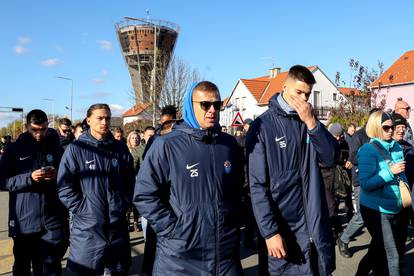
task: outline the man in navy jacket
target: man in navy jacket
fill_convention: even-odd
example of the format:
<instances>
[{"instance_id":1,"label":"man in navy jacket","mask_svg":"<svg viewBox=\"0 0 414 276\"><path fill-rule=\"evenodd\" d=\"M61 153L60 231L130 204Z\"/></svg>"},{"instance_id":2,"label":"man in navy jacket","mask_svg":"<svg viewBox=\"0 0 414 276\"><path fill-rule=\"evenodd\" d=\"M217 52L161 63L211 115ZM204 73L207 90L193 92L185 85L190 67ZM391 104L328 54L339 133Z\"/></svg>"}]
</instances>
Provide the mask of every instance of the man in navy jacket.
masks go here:
<instances>
[{"instance_id":1,"label":"man in navy jacket","mask_svg":"<svg viewBox=\"0 0 414 276\"><path fill-rule=\"evenodd\" d=\"M62 275L61 260L67 247L65 228L67 218L65 209L59 200L56 190L56 180L57 170L63 151L56 131L48 128L48 122L47 115L41 110L35 109L28 113L26 119L27 132L21 134L16 141L7 148L0 162L0 190L9 191L9 234L14 240L13 252L15 260L13 268L13 275L30 275L31 264L34 275Z\"/></svg>"},{"instance_id":2,"label":"man in navy jacket","mask_svg":"<svg viewBox=\"0 0 414 276\"><path fill-rule=\"evenodd\" d=\"M249 172L249 182L254 213L261 235L265 238L268 252L268 270L271 275L287 274L292 275L329 275L335 268L335 255L333 238L329 222L329 218L323 182L319 171L318 162L327 166L333 166L337 149L337 143L322 124L315 119L311 105L307 101L311 93L315 80L311 72L305 67L297 65L290 69L283 87L283 93L273 96L269 103L269 109L255 120L247 138L247 153Z\"/></svg>"},{"instance_id":3,"label":"man in navy jacket","mask_svg":"<svg viewBox=\"0 0 414 276\"><path fill-rule=\"evenodd\" d=\"M70 250L67 266L70 271L83 275L101 275L108 271L113 275L127 275L131 260L128 224L126 217L126 212L132 199L134 179L133 161L126 144L115 139L109 129L110 125L111 113L109 106L105 104L94 104L87 110L87 122L90 128L80 136L78 140L68 145L62 158L58 175L58 192L60 200L73 214L71 231Z\"/></svg>"},{"instance_id":4,"label":"man in navy jacket","mask_svg":"<svg viewBox=\"0 0 414 276\"><path fill-rule=\"evenodd\" d=\"M147 218L149 223L156 233L157 237L156 257L152 275L241 275L239 251L239 233L241 210L241 196L243 181L243 173L242 154L233 136L221 132L218 122L221 103L217 86L210 82L203 81L189 89L184 103L183 112L184 121L177 122L173 128L172 132L157 138L149 150L139 171L135 188L134 203L142 215Z\"/></svg>"}]
</instances>

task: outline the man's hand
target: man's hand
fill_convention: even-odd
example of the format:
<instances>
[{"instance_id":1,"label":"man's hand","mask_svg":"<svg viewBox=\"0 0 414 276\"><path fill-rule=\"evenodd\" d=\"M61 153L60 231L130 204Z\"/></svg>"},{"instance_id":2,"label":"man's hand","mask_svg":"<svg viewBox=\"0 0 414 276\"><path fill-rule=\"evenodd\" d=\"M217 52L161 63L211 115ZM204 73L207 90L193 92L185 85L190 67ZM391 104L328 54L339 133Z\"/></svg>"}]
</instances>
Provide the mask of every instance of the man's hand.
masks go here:
<instances>
[{"instance_id":1,"label":"man's hand","mask_svg":"<svg viewBox=\"0 0 414 276\"><path fill-rule=\"evenodd\" d=\"M352 163L350 161L346 161L345 165L343 166L347 169L351 169L352 167Z\"/></svg>"},{"instance_id":2,"label":"man's hand","mask_svg":"<svg viewBox=\"0 0 414 276\"><path fill-rule=\"evenodd\" d=\"M40 169L33 171L31 175L32 180L36 182L38 182L43 179L43 177L44 171Z\"/></svg>"},{"instance_id":3,"label":"man's hand","mask_svg":"<svg viewBox=\"0 0 414 276\"><path fill-rule=\"evenodd\" d=\"M283 259L286 255L286 251L285 247L284 242L280 234L277 234L268 239L266 239L266 243L268 251L269 256L271 256L275 257L279 259Z\"/></svg>"},{"instance_id":4,"label":"man's hand","mask_svg":"<svg viewBox=\"0 0 414 276\"><path fill-rule=\"evenodd\" d=\"M311 130L316 127L316 120L313 113L313 108L311 104L305 101L298 96L296 95L291 95L291 102L293 106L292 106L298 114L301 120L306 124L308 129Z\"/></svg>"},{"instance_id":5,"label":"man's hand","mask_svg":"<svg viewBox=\"0 0 414 276\"><path fill-rule=\"evenodd\" d=\"M35 182L38 182L42 180L46 180L47 181L56 179L57 175L57 172L55 168L53 167L51 167L51 168L47 170L39 169L32 172L31 177Z\"/></svg>"},{"instance_id":6,"label":"man's hand","mask_svg":"<svg viewBox=\"0 0 414 276\"><path fill-rule=\"evenodd\" d=\"M57 171L53 166L49 169L44 171L43 179L47 181L53 180L57 178Z\"/></svg>"}]
</instances>

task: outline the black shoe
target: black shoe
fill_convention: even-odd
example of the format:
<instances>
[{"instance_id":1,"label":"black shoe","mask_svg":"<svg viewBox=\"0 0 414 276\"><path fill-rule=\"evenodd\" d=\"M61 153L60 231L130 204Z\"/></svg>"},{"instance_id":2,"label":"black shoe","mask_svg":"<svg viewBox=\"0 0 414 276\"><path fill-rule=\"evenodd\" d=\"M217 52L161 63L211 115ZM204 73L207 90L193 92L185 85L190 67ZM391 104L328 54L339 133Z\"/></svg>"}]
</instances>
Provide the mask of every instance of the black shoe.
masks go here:
<instances>
[{"instance_id":1,"label":"black shoe","mask_svg":"<svg viewBox=\"0 0 414 276\"><path fill-rule=\"evenodd\" d=\"M343 256L345 258L350 258L352 257L352 253L350 251L348 247L348 244L343 242L339 237L337 240L337 242L338 248L341 256Z\"/></svg>"}]
</instances>

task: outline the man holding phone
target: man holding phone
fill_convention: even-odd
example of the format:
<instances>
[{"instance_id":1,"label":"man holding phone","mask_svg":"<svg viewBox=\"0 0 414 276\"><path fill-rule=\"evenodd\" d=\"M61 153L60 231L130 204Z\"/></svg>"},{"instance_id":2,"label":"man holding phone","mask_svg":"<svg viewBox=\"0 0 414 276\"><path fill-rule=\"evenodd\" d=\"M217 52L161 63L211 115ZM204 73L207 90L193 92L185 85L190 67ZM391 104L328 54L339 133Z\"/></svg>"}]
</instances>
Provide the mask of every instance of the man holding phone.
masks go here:
<instances>
[{"instance_id":1,"label":"man holding phone","mask_svg":"<svg viewBox=\"0 0 414 276\"><path fill-rule=\"evenodd\" d=\"M14 241L13 251L15 260L13 268L13 275L30 275L31 265L34 275L62 275L61 261L67 246L64 228L66 224L66 213L57 196L56 183L57 170L63 151L56 131L48 128L48 120L46 114L41 110L35 109L28 113L26 119L27 132L20 135L17 140L8 147L0 162L0 190L9 191L9 235Z\"/></svg>"},{"instance_id":2,"label":"man holding phone","mask_svg":"<svg viewBox=\"0 0 414 276\"><path fill-rule=\"evenodd\" d=\"M297 65L291 68L283 86L283 92L272 97L269 102L269 109L255 120L247 136L246 146L248 165L250 189L253 209L259 230L266 243L268 254L268 270L271 275L330 275L335 268L335 255L333 238L329 223L329 217L324 188L319 169L318 163L328 166L333 166L338 149L338 145L334 138L320 122L314 116L312 107L308 102L313 86L316 82L312 73L305 66Z\"/></svg>"}]
</instances>

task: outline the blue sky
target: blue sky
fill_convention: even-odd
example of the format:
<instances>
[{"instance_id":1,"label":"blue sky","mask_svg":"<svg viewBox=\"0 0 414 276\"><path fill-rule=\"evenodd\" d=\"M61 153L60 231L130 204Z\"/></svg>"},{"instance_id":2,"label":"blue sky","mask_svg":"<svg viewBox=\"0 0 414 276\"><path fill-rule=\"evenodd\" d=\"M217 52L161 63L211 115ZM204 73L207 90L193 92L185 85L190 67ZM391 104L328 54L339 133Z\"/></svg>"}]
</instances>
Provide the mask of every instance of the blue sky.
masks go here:
<instances>
[{"instance_id":1,"label":"blue sky","mask_svg":"<svg viewBox=\"0 0 414 276\"><path fill-rule=\"evenodd\" d=\"M359 59L362 64L375 67L378 59L382 61L387 69L404 52L414 49L413 19L414 1L376 1L372 0L322 1L283 1L275 0L237 1L233 0L187 1L158 0L148 1L111 0L31 1L0 1L0 25L2 29L0 37L0 107L22 107L27 111L39 107L52 114L52 103L41 99L54 99L55 114L70 115L65 106L70 106L70 82L55 78L56 75L74 79L74 119L85 117L85 111L89 105L98 102L110 103L114 113L119 114L132 105L129 95L131 88L130 78L121 54L113 26L125 16L146 17L146 10L149 9L151 18L168 20L180 25L181 31L175 51L176 55L198 70L205 78L218 84L223 98L229 94L239 78L249 78L265 75L273 63L284 71L294 64L317 65L334 81L335 71L340 71L345 81L349 81L348 59L353 58ZM15 115L0 112L0 127L6 125Z\"/></svg>"}]
</instances>

